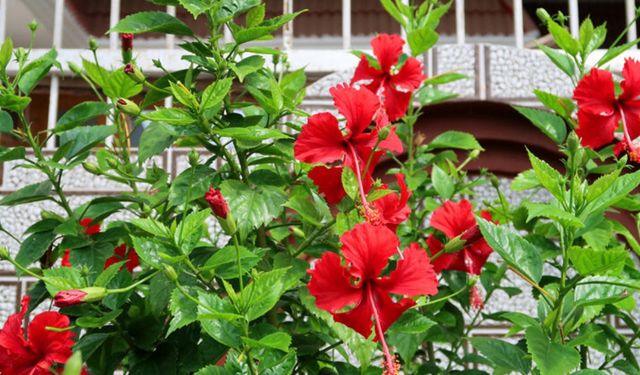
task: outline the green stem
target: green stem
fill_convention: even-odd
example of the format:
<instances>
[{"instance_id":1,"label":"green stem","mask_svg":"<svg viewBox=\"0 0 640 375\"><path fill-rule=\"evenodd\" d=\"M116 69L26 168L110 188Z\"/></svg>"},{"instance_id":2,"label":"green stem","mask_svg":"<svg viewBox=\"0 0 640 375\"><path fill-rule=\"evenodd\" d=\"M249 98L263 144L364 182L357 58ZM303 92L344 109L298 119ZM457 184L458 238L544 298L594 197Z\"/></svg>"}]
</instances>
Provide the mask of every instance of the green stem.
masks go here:
<instances>
[{"instance_id":1,"label":"green stem","mask_svg":"<svg viewBox=\"0 0 640 375\"><path fill-rule=\"evenodd\" d=\"M241 291L244 290L243 271L242 273L241 258L240 247L237 234L234 234L233 237L234 244L236 251L236 259L238 271L238 275L239 283Z\"/></svg>"},{"instance_id":2,"label":"green stem","mask_svg":"<svg viewBox=\"0 0 640 375\"><path fill-rule=\"evenodd\" d=\"M129 291L144 283L154 277L160 272L162 271L159 270L154 271L154 272L140 280L135 283L123 288L113 289L108 289L108 294L124 293Z\"/></svg>"},{"instance_id":3,"label":"green stem","mask_svg":"<svg viewBox=\"0 0 640 375\"><path fill-rule=\"evenodd\" d=\"M298 256L320 236L326 232L329 228L335 224L336 220L333 219L322 227L317 229L302 243L298 249L293 255L294 257Z\"/></svg>"}]
</instances>

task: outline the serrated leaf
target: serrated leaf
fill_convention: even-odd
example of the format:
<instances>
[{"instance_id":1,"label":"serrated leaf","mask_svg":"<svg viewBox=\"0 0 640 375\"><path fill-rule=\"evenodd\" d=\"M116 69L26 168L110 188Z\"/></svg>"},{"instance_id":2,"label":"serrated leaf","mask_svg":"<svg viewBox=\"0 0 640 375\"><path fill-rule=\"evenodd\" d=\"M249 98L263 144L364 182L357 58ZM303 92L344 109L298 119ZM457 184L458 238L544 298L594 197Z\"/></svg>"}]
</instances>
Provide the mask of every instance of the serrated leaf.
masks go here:
<instances>
[{"instance_id":1,"label":"serrated leaf","mask_svg":"<svg viewBox=\"0 0 640 375\"><path fill-rule=\"evenodd\" d=\"M534 154L527 150L532 167L540 184L544 187L557 199L562 202L564 198L562 185L564 187L564 179L560 173L544 161L536 157Z\"/></svg>"},{"instance_id":2,"label":"serrated leaf","mask_svg":"<svg viewBox=\"0 0 640 375\"><path fill-rule=\"evenodd\" d=\"M288 333L282 332L276 332L265 336L258 340L253 339L245 337L242 337L242 341L244 342L252 348L262 349L262 348L279 350L284 352L288 352L291 344L292 338Z\"/></svg>"},{"instance_id":3,"label":"serrated leaf","mask_svg":"<svg viewBox=\"0 0 640 375\"><path fill-rule=\"evenodd\" d=\"M564 72L567 76L572 77L575 71L575 65L570 56L565 53L561 51L558 51L544 45L538 45L538 48L542 50L547 56L560 70Z\"/></svg>"},{"instance_id":4,"label":"serrated leaf","mask_svg":"<svg viewBox=\"0 0 640 375\"><path fill-rule=\"evenodd\" d=\"M137 34L149 32L158 32L167 34L171 34L187 36L194 36L193 31L185 24L181 21L165 12L155 11L150 11L146 12L139 12L128 16L119 21L118 24L109 30L110 33L128 33Z\"/></svg>"},{"instance_id":5,"label":"serrated leaf","mask_svg":"<svg viewBox=\"0 0 640 375\"><path fill-rule=\"evenodd\" d=\"M444 171L436 165L434 165L432 171L431 177L433 186L436 191L441 198L445 200L450 199L455 191L455 183L451 177Z\"/></svg>"},{"instance_id":6,"label":"serrated leaf","mask_svg":"<svg viewBox=\"0 0 640 375\"><path fill-rule=\"evenodd\" d=\"M523 204L527 208L528 214L527 221L531 221L533 218L544 217L558 221L567 226L572 226L576 228L581 228L585 226L578 218L558 207L548 204L527 202Z\"/></svg>"},{"instance_id":7,"label":"serrated leaf","mask_svg":"<svg viewBox=\"0 0 640 375\"><path fill-rule=\"evenodd\" d=\"M474 136L468 133L457 131L447 131L434 138L427 146L427 150L443 149L448 148L467 150L482 150L482 148Z\"/></svg>"},{"instance_id":8,"label":"serrated leaf","mask_svg":"<svg viewBox=\"0 0 640 375\"><path fill-rule=\"evenodd\" d=\"M143 132L140 138L140 141L138 157L138 161L142 163L154 156L159 155L174 143L178 137L178 135L172 127L164 123L152 123L144 128Z\"/></svg>"},{"instance_id":9,"label":"serrated leaf","mask_svg":"<svg viewBox=\"0 0 640 375\"><path fill-rule=\"evenodd\" d=\"M243 309L247 320L252 321L260 317L273 308L285 291L285 278L288 268L281 268L270 271L260 273L255 275L251 283L240 293L239 297L242 302Z\"/></svg>"},{"instance_id":10,"label":"serrated leaf","mask_svg":"<svg viewBox=\"0 0 640 375\"><path fill-rule=\"evenodd\" d=\"M26 186L6 196L0 200L0 205L7 206L12 206L49 199L49 195L52 190L53 186L49 180Z\"/></svg>"},{"instance_id":11,"label":"serrated leaf","mask_svg":"<svg viewBox=\"0 0 640 375\"><path fill-rule=\"evenodd\" d=\"M514 371L523 374L529 374L531 367L530 360L526 359L527 354L518 347L514 345L496 338L480 337L473 337L471 340L472 345L491 362L494 368L500 372L510 372Z\"/></svg>"},{"instance_id":12,"label":"serrated leaf","mask_svg":"<svg viewBox=\"0 0 640 375\"><path fill-rule=\"evenodd\" d=\"M628 252L624 249L614 249L602 250L590 248L572 247L568 250L569 258L576 269L580 274L585 276L597 274L608 274L614 276L620 275L625 264L630 259Z\"/></svg>"},{"instance_id":13,"label":"serrated leaf","mask_svg":"<svg viewBox=\"0 0 640 375\"><path fill-rule=\"evenodd\" d=\"M524 116L533 124L546 135L558 144L562 144L562 143L566 137L566 124L562 118L549 112L527 107L517 106L512 107Z\"/></svg>"},{"instance_id":14,"label":"serrated leaf","mask_svg":"<svg viewBox=\"0 0 640 375\"><path fill-rule=\"evenodd\" d=\"M101 102L84 102L77 105L62 115L58 121L53 131L57 133L64 131L69 130L78 126L87 125L88 121L100 116L106 116L109 112L112 106L109 104Z\"/></svg>"},{"instance_id":15,"label":"serrated leaf","mask_svg":"<svg viewBox=\"0 0 640 375\"><path fill-rule=\"evenodd\" d=\"M204 90L202 94L201 107L202 110L206 110L211 108L219 104L224 99L231 89L233 81L232 77L220 80L216 81L210 85Z\"/></svg>"},{"instance_id":16,"label":"serrated leaf","mask_svg":"<svg viewBox=\"0 0 640 375\"><path fill-rule=\"evenodd\" d=\"M0 133L4 133L8 134L12 132L13 128L13 120L10 114L7 112L0 110Z\"/></svg>"},{"instance_id":17,"label":"serrated leaf","mask_svg":"<svg viewBox=\"0 0 640 375\"><path fill-rule=\"evenodd\" d=\"M566 374L576 367L580 364L580 356L577 351L570 347L559 344L551 341L538 326L530 326L526 331L526 338L528 350L539 370L541 375L549 375Z\"/></svg>"},{"instance_id":18,"label":"serrated leaf","mask_svg":"<svg viewBox=\"0 0 640 375\"><path fill-rule=\"evenodd\" d=\"M198 306L196 303L186 296L176 287L171 294L169 307L172 317L166 336L167 337L173 332L196 321L198 317ZM197 293L194 291L185 290L196 299Z\"/></svg>"}]
</instances>

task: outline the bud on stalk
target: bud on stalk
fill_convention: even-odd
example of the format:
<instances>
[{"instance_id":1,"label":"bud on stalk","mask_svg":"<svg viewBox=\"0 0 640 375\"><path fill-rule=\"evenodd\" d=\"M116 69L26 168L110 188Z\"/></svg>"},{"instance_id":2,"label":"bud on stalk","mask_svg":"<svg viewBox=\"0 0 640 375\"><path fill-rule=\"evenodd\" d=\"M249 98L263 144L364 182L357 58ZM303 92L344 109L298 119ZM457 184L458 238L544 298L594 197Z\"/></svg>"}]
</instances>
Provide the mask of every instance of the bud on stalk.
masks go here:
<instances>
[{"instance_id":1,"label":"bud on stalk","mask_svg":"<svg viewBox=\"0 0 640 375\"><path fill-rule=\"evenodd\" d=\"M173 282L177 281L178 277L178 276L175 270L172 266L168 265L165 265L164 272L164 273L167 278L168 279Z\"/></svg>"},{"instance_id":2,"label":"bud on stalk","mask_svg":"<svg viewBox=\"0 0 640 375\"><path fill-rule=\"evenodd\" d=\"M116 107L122 112L128 115L133 116L138 116L141 112L139 106L132 101L127 99L121 98L119 99L118 99L116 103Z\"/></svg>"},{"instance_id":3,"label":"bud on stalk","mask_svg":"<svg viewBox=\"0 0 640 375\"><path fill-rule=\"evenodd\" d=\"M132 63L127 63L124 68L123 71L131 78L136 82L139 83L144 83L146 80L146 78L142 72L137 66Z\"/></svg>"},{"instance_id":4,"label":"bud on stalk","mask_svg":"<svg viewBox=\"0 0 640 375\"><path fill-rule=\"evenodd\" d=\"M7 248L5 247L0 246L0 260L6 260L10 258L10 254Z\"/></svg>"},{"instance_id":5,"label":"bud on stalk","mask_svg":"<svg viewBox=\"0 0 640 375\"><path fill-rule=\"evenodd\" d=\"M226 201L219 190L212 187L205 195L205 199L209 205L218 221L222 227L225 232L229 235L235 234L237 227L234 219Z\"/></svg>"},{"instance_id":6,"label":"bud on stalk","mask_svg":"<svg viewBox=\"0 0 640 375\"><path fill-rule=\"evenodd\" d=\"M123 62L126 64L130 63L132 59L133 41L134 35L130 33L122 33L124 34L120 34L121 42L122 54Z\"/></svg>"},{"instance_id":7,"label":"bud on stalk","mask_svg":"<svg viewBox=\"0 0 640 375\"><path fill-rule=\"evenodd\" d=\"M89 287L84 289L60 291L54 297L54 306L61 308L68 307L84 303L99 301L103 299L107 294L107 289L100 287Z\"/></svg>"},{"instance_id":8,"label":"bud on stalk","mask_svg":"<svg viewBox=\"0 0 640 375\"><path fill-rule=\"evenodd\" d=\"M83 162L82 167L88 172L95 175L100 175L101 173L100 167L94 163L88 162Z\"/></svg>"}]
</instances>

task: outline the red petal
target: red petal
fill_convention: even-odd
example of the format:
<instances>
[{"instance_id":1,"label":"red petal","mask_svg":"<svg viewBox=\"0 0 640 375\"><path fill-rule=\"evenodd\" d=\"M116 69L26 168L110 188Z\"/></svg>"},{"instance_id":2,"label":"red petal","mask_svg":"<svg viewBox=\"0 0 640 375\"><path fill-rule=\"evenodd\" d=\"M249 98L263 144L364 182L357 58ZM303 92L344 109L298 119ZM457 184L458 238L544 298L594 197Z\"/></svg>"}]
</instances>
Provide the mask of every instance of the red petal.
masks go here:
<instances>
[{"instance_id":1,"label":"red petal","mask_svg":"<svg viewBox=\"0 0 640 375\"><path fill-rule=\"evenodd\" d=\"M384 106L390 121L394 122L403 117L406 113L410 102L411 96L411 92L403 92L396 90L391 84L387 83L384 86L383 97L384 95Z\"/></svg>"},{"instance_id":2,"label":"red petal","mask_svg":"<svg viewBox=\"0 0 640 375\"><path fill-rule=\"evenodd\" d=\"M380 34L372 40L371 44L374 54L377 58L380 64L381 69L385 74L389 74L392 67L396 65L401 54L404 43L403 39L399 35L395 34L390 35L388 34Z\"/></svg>"},{"instance_id":3,"label":"red petal","mask_svg":"<svg viewBox=\"0 0 640 375\"><path fill-rule=\"evenodd\" d=\"M309 177L318 188L319 192L323 195L329 204L338 204L346 195L342 183L341 177L343 168L341 167L331 167L319 166L312 169L308 174Z\"/></svg>"},{"instance_id":4,"label":"red petal","mask_svg":"<svg viewBox=\"0 0 640 375\"><path fill-rule=\"evenodd\" d=\"M467 247L463 250L465 258L464 257L465 267L465 272L467 272L476 275L480 275L482 269L488 258L493 251L492 249L484 239L472 243L474 244Z\"/></svg>"},{"instance_id":5,"label":"red petal","mask_svg":"<svg viewBox=\"0 0 640 375\"><path fill-rule=\"evenodd\" d=\"M382 79L384 75L384 72L375 68L370 66L367 56L362 55L359 63L355 70L354 75L351 81L351 84L358 83L364 81L370 81L365 86L366 88L375 93L380 86Z\"/></svg>"},{"instance_id":6,"label":"red petal","mask_svg":"<svg viewBox=\"0 0 640 375\"><path fill-rule=\"evenodd\" d=\"M473 206L468 200L464 199L457 203L448 200L439 208L434 211L431 220L431 226L445 234L450 239L462 234L466 230L476 225L476 221L473 212Z\"/></svg>"},{"instance_id":7,"label":"red petal","mask_svg":"<svg viewBox=\"0 0 640 375\"><path fill-rule=\"evenodd\" d=\"M379 144L378 148L399 154L403 152L403 145L396 132L396 128L397 127L393 126L390 128L390 132L387 138Z\"/></svg>"},{"instance_id":8,"label":"red petal","mask_svg":"<svg viewBox=\"0 0 640 375\"><path fill-rule=\"evenodd\" d=\"M355 137L367 129L372 122L375 114L381 104L377 96L366 88L356 89L345 84L334 87L329 90L334 100L334 103L338 110L346 119L346 125L350 132L349 137Z\"/></svg>"},{"instance_id":9,"label":"red petal","mask_svg":"<svg viewBox=\"0 0 640 375\"><path fill-rule=\"evenodd\" d=\"M396 179L401 190L400 196L396 193L391 193L373 202L373 204L381 215L384 223L390 230L395 231L398 225L406 220L411 213L411 209L407 206L407 202L411 194L404 182L404 175L399 173L400 174L396 174Z\"/></svg>"},{"instance_id":10,"label":"red petal","mask_svg":"<svg viewBox=\"0 0 640 375\"><path fill-rule=\"evenodd\" d=\"M362 298L360 303L356 307L349 311L344 313L339 313L333 314L335 321L343 324L359 333L367 339L371 334L373 325L372 318L373 314L370 303L368 298Z\"/></svg>"},{"instance_id":11,"label":"red petal","mask_svg":"<svg viewBox=\"0 0 640 375\"><path fill-rule=\"evenodd\" d=\"M584 111L578 111L578 127L576 130L577 135L581 138L581 145L595 149L599 148L613 141L615 132L618 126L619 117L617 113L611 116L606 116L592 115Z\"/></svg>"},{"instance_id":12,"label":"red petal","mask_svg":"<svg viewBox=\"0 0 640 375\"><path fill-rule=\"evenodd\" d=\"M376 307L378 314L382 331L384 333L406 310L415 305L415 301L408 298L403 298L398 303L394 302L386 292L374 287L375 295L374 299L376 303Z\"/></svg>"},{"instance_id":13,"label":"red petal","mask_svg":"<svg viewBox=\"0 0 640 375\"><path fill-rule=\"evenodd\" d=\"M104 264L103 269L106 269L112 265L117 263L121 261L122 260L118 257L116 256L112 256L108 258L107 258Z\"/></svg>"},{"instance_id":14,"label":"red petal","mask_svg":"<svg viewBox=\"0 0 640 375\"><path fill-rule=\"evenodd\" d=\"M620 84L622 89L622 93L618 99L622 102L631 101L638 102L637 98L640 96L640 61L629 58L626 58L622 73L624 80Z\"/></svg>"},{"instance_id":15,"label":"red petal","mask_svg":"<svg viewBox=\"0 0 640 375\"><path fill-rule=\"evenodd\" d=\"M323 112L309 117L307 124L304 125L300 134L294 145L294 154L296 159L308 163L330 163L339 160L344 156L345 150L343 144L344 138L339 128L337 119L331 113Z\"/></svg>"},{"instance_id":16,"label":"red petal","mask_svg":"<svg viewBox=\"0 0 640 375\"><path fill-rule=\"evenodd\" d=\"M437 294L437 288L438 284L436 274L428 258L425 250L421 248L419 244L415 243L411 243L408 248L403 251L403 258L398 261L396 268L389 276L378 280L377 283L380 287L390 293L409 296L428 295L432 295Z\"/></svg>"},{"instance_id":17,"label":"red petal","mask_svg":"<svg viewBox=\"0 0 640 375\"><path fill-rule=\"evenodd\" d=\"M5 353L0 350L0 360L3 354L10 355L23 356L27 354L26 345L26 341L24 337L23 325L24 317L27 311L30 298L29 296L23 296L21 304L21 310L15 314L10 315L4 324L3 328L0 332L0 349L4 349Z\"/></svg>"},{"instance_id":18,"label":"red petal","mask_svg":"<svg viewBox=\"0 0 640 375\"><path fill-rule=\"evenodd\" d=\"M72 350L74 333L70 331L59 332L47 330L46 327L65 328L69 327L70 321L68 317L57 312L50 311L44 312L36 316L30 324L28 330L28 335L29 345L33 351L42 355L42 361L50 366L54 363L65 363L72 353Z\"/></svg>"},{"instance_id":19,"label":"red petal","mask_svg":"<svg viewBox=\"0 0 640 375\"><path fill-rule=\"evenodd\" d=\"M398 237L390 230L382 226L374 226L365 222L364 224L358 224L351 230L343 234L341 238L342 248L342 253L351 265L350 272L354 277L364 280L377 278L380 273L388 263L388 258L394 254L398 249L399 243Z\"/></svg>"},{"instance_id":20,"label":"red petal","mask_svg":"<svg viewBox=\"0 0 640 375\"><path fill-rule=\"evenodd\" d=\"M128 257L128 261L126 264L126 268L127 268L129 272L133 272L134 269L140 265L139 258L139 257L135 249L131 248L132 249L129 249Z\"/></svg>"},{"instance_id":21,"label":"red petal","mask_svg":"<svg viewBox=\"0 0 640 375\"><path fill-rule=\"evenodd\" d=\"M616 112L615 107L616 97L615 99L614 83L612 75L609 71L593 68L590 73L584 76L575 88L573 98L578 102L579 110L588 112L589 114L596 115L609 116Z\"/></svg>"},{"instance_id":22,"label":"red petal","mask_svg":"<svg viewBox=\"0 0 640 375\"><path fill-rule=\"evenodd\" d=\"M391 81L395 88L405 92L411 92L419 88L426 77L423 71L423 66L421 62L415 58L410 57L405 62L398 73L392 76Z\"/></svg>"},{"instance_id":23,"label":"red petal","mask_svg":"<svg viewBox=\"0 0 640 375\"><path fill-rule=\"evenodd\" d=\"M307 271L312 276L308 286L309 291L316 299L316 304L319 308L333 313L348 305L359 303L362 297L362 290L352 285L350 279L347 269L341 265L340 257L336 254L331 252L326 252L322 256L315 264L315 268Z\"/></svg>"}]
</instances>

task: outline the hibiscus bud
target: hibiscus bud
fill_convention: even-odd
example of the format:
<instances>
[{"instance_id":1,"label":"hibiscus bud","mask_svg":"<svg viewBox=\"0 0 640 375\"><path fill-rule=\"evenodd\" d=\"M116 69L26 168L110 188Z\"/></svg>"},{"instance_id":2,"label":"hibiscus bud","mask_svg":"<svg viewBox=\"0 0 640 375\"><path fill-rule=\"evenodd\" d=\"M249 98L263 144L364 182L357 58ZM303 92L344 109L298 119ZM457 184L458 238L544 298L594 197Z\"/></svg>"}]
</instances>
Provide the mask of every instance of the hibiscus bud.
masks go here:
<instances>
[{"instance_id":1,"label":"hibiscus bud","mask_svg":"<svg viewBox=\"0 0 640 375\"><path fill-rule=\"evenodd\" d=\"M142 72L137 66L132 63L127 63L123 69L124 73L125 73L136 82L139 83L144 83L146 80L146 78Z\"/></svg>"},{"instance_id":2,"label":"hibiscus bud","mask_svg":"<svg viewBox=\"0 0 640 375\"><path fill-rule=\"evenodd\" d=\"M386 126L381 129L380 130L378 134L378 139L379 141L383 141L387 139L389 135L391 130L389 126Z\"/></svg>"},{"instance_id":3,"label":"hibiscus bud","mask_svg":"<svg viewBox=\"0 0 640 375\"><path fill-rule=\"evenodd\" d=\"M480 155L481 151L482 150L477 149L473 149L469 154L469 158L471 159L475 159Z\"/></svg>"},{"instance_id":4,"label":"hibiscus bud","mask_svg":"<svg viewBox=\"0 0 640 375\"><path fill-rule=\"evenodd\" d=\"M209 205L218 221L222 227L225 232L230 235L236 232L236 225L228 206L226 201L219 190L212 187L205 195L205 199Z\"/></svg>"},{"instance_id":5,"label":"hibiscus bud","mask_svg":"<svg viewBox=\"0 0 640 375\"><path fill-rule=\"evenodd\" d=\"M36 32L36 29L37 31L39 25L35 19L34 19L28 24L28 28L32 31L30 32Z\"/></svg>"},{"instance_id":6,"label":"hibiscus bud","mask_svg":"<svg viewBox=\"0 0 640 375\"><path fill-rule=\"evenodd\" d=\"M123 61L125 64L130 62L132 58L133 42L134 35L130 33L124 33L120 35L121 41L122 55Z\"/></svg>"},{"instance_id":7,"label":"hibiscus bud","mask_svg":"<svg viewBox=\"0 0 640 375\"><path fill-rule=\"evenodd\" d=\"M0 260L6 260L10 258L10 254L7 248L5 247L0 246Z\"/></svg>"},{"instance_id":8,"label":"hibiscus bud","mask_svg":"<svg viewBox=\"0 0 640 375\"><path fill-rule=\"evenodd\" d=\"M82 75L82 69L76 64L72 62L69 62L68 65L70 69L74 74L78 75Z\"/></svg>"},{"instance_id":9,"label":"hibiscus bud","mask_svg":"<svg viewBox=\"0 0 640 375\"><path fill-rule=\"evenodd\" d=\"M98 48L99 47L97 42L94 38L90 38L89 43L89 48L90 50L95 52Z\"/></svg>"},{"instance_id":10,"label":"hibiscus bud","mask_svg":"<svg viewBox=\"0 0 640 375\"><path fill-rule=\"evenodd\" d=\"M82 167L88 172L95 175L100 175L101 173L100 167L94 163L88 162L83 162Z\"/></svg>"},{"instance_id":11,"label":"hibiscus bud","mask_svg":"<svg viewBox=\"0 0 640 375\"><path fill-rule=\"evenodd\" d=\"M101 300L107 295L107 289L100 287L89 287L84 289L60 291L54 297L54 305L60 308L68 307L80 304L82 303L93 302Z\"/></svg>"},{"instance_id":12,"label":"hibiscus bud","mask_svg":"<svg viewBox=\"0 0 640 375\"><path fill-rule=\"evenodd\" d=\"M162 69L163 66L160 60L158 59L154 59L153 58L152 63L156 68L161 69Z\"/></svg>"},{"instance_id":13,"label":"hibiscus bud","mask_svg":"<svg viewBox=\"0 0 640 375\"><path fill-rule=\"evenodd\" d=\"M466 244L466 241L462 238L462 234L458 236L451 239L445 244L444 248L444 252L447 253L454 253L459 251L463 249Z\"/></svg>"},{"instance_id":14,"label":"hibiscus bud","mask_svg":"<svg viewBox=\"0 0 640 375\"><path fill-rule=\"evenodd\" d=\"M496 189L500 189L500 182L498 178L496 176L492 174L490 177L490 182L492 186Z\"/></svg>"},{"instance_id":15,"label":"hibiscus bud","mask_svg":"<svg viewBox=\"0 0 640 375\"><path fill-rule=\"evenodd\" d=\"M136 104L132 101L127 99L121 98L119 99L118 99L116 103L116 107L122 112L128 115L133 116L137 116L139 115L141 111L138 105Z\"/></svg>"},{"instance_id":16,"label":"hibiscus bud","mask_svg":"<svg viewBox=\"0 0 640 375\"><path fill-rule=\"evenodd\" d=\"M175 282L178 278L178 276L175 270L172 266L168 265L165 265L164 272L165 276L171 281Z\"/></svg>"},{"instance_id":17,"label":"hibiscus bud","mask_svg":"<svg viewBox=\"0 0 640 375\"><path fill-rule=\"evenodd\" d=\"M551 17L549 14L546 10L542 8L539 8L536 10L536 14L538 18L546 24Z\"/></svg>"},{"instance_id":18,"label":"hibiscus bud","mask_svg":"<svg viewBox=\"0 0 640 375\"><path fill-rule=\"evenodd\" d=\"M198 165L199 163L200 156L198 152L194 149L192 149L188 155L188 158L190 166L194 167Z\"/></svg>"},{"instance_id":19,"label":"hibiscus bud","mask_svg":"<svg viewBox=\"0 0 640 375\"><path fill-rule=\"evenodd\" d=\"M473 227L468 229L462 234L461 239L465 241L467 244L471 244L481 239L482 235L478 225L476 225Z\"/></svg>"},{"instance_id":20,"label":"hibiscus bud","mask_svg":"<svg viewBox=\"0 0 640 375\"><path fill-rule=\"evenodd\" d=\"M106 160L108 166L114 169L118 169L120 167L120 163L118 162L116 158L112 157L108 157Z\"/></svg>"}]
</instances>

